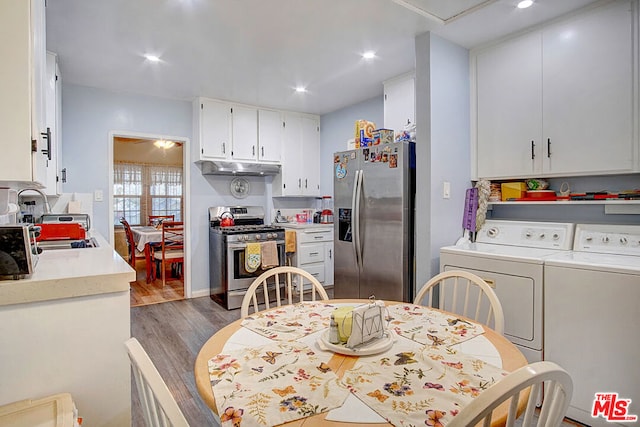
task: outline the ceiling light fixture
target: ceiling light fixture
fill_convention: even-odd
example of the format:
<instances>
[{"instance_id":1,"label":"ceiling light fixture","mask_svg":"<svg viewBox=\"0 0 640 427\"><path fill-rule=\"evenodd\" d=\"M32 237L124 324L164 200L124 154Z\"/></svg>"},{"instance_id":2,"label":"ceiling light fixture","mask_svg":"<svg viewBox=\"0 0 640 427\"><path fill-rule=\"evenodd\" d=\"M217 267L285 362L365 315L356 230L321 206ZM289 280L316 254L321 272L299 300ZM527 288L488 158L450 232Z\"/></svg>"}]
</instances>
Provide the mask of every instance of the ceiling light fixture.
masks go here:
<instances>
[{"instance_id":1,"label":"ceiling light fixture","mask_svg":"<svg viewBox=\"0 0 640 427\"><path fill-rule=\"evenodd\" d=\"M520 9L524 9L529 7L532 6L533 2L533 0L521 0L517 5L518 8Z\"/></svg>"},{"instance_id":2,"label":"ceiling light fixture","mask_svg":"<svg viewBox=\"0 0 640 427\"><path fill-rule=\"evenodd\" d=\"M362 57L365 59L372 59L376 56L374 51L367 51L362 54Z\"/></svg>"},{"instance_id":3,"label":"ceiling light fixture","mask_svg":"<svg viewBox=\"0 0 640 427\"><path fill-rule=\"evenodd\" d=\"M150 54L145 54L144 56L148 61L155 62L159 62L160 60L160 58L158 56Z\"/></svg>"},{"instance_id":4,"label":"ceiling light fixture","mask_svg":"<svg viewBox=\"0 0 640 427\"><path fill-rule=\"evenodd\" d=\"M295 87L297 88L295 89L297 93L306 93L307 91L307 89L306 88L302 86L297 86L299 87Z\"/></svg>"},{"instance_id":5,"label":"ceiling light fixture","mask_svg":"<svg viewBox=\"0 0 640 427\"><path fill-rule=\"evenodd\" d=\"M174 146L176 144L172 141L164 140L156 140L154 143L155 146L159 148L166 149L168 149Z\"/></svg>"}]
</instances>

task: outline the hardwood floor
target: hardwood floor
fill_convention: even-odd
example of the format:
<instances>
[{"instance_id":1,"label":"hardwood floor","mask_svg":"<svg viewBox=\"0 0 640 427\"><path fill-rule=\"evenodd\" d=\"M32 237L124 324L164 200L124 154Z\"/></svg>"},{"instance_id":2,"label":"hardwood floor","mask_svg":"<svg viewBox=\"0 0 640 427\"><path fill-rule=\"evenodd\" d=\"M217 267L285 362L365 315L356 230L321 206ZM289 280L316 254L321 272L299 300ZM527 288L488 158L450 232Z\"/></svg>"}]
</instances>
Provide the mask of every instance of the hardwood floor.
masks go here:
<instances>
[{"instance_id":1,"label":"hardwood floor","mask_svg":"<svg viewBox=\"0 0 640 427\"><path fill-rule=\"evenodd\" d=\"M184 414L190 425L194 427L215 425L211 412L201 399L196 389L193 368L196 356L202 345L218 330L240 317L240 309L228 311L207 297L197 298L136 307L131 307L131 335L137 338L152 360ZM132 427L145 427L135 386L132 382ZM561 427L571 427L582 425L568 420Z\"/></svg>"},{"instance_id":2,"label":"hardwood floor","mask_svg":"<svg viewBox=\"0 0 640 427\"><path fill-rule=\"evenodd\" d=\"M145 260L136 261L136 281L131 283L131 294L130 292L131 307L135 307L140 306L184 299L184 284L183 279L170 278L169 270L167 270L166 277L166 283L163 289L161 277L150 283L146 284L146 269Z\"/></svg>"}]
</instances>

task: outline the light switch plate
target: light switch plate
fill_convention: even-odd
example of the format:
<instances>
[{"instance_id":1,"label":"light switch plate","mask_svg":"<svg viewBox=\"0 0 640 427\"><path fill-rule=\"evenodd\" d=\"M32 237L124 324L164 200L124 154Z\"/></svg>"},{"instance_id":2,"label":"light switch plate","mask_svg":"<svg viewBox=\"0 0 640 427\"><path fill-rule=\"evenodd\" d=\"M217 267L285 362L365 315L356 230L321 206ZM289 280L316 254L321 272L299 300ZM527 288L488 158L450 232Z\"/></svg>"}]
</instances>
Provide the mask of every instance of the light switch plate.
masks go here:
<instances>
[{"instance_id":1,"label":"light switch plate","mask_svg":"<svg viewBox=\"0 0 640 427\"><path fill-rule=\"evenodd\" d=\"M443 199L450 199L450 182L445 181L443 187Z\"/></svg>"},{"instance_id":2,"label":"light switch plate","mask_svg":"<svg viewBox=\"0 0 640 427\"><path fill-rule=\"evenodd\" d=\"M95 190L94 195L94 201L99 202L99 201L103 201L103 191L101 190Z\"/></svg>"}]
</instances>

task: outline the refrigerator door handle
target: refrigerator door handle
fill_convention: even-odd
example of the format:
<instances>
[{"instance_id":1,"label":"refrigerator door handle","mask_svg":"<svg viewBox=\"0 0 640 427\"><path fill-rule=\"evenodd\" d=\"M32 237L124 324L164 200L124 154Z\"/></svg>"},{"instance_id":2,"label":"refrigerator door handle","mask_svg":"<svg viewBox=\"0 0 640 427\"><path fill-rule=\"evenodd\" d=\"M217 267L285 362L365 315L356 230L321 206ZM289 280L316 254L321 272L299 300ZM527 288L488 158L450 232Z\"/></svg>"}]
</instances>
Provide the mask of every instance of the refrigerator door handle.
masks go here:
<instances>
[{"instance_id":1,"label":"refrigerator door handle","mask_svg":"<svg viewBox=\"0 0 640 427\"><path fill-rule=\"evenodd\" d=\"M360 230L360 203L362 191L363 176L364 170L360 170L356 172L356 182L354 188L354 203L353 201L354 210L352 218L354 225L354 234L356 254L356 260L359 270L361 271L363 267L362 249L360 237L361 237Z\"/></svg>"}]
</instances>

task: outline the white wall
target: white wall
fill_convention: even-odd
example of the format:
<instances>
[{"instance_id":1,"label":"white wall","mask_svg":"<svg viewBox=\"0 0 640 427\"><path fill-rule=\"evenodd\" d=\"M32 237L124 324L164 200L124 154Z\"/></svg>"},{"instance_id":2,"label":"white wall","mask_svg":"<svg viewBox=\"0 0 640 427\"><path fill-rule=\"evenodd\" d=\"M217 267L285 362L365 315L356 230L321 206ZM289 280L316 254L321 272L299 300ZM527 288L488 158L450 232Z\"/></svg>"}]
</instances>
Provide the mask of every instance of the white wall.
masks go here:
<instances>
[{"instance_id":1,"label":"white wall","mask_svg":"<svg viewBox=\"0 0 640 427\"><path fill-rule=\"evenodd\" d=\"M347 150L347 140L354 137L354 128L356 120L362 119L375 122L377 128L384 128L384 107L382 95L370 99L354 105L321 116L320 149L321 174L320 181L320 190L322 195L333 195L333 153Z\"/></svg>"},{"instance_id":2,"label":"white wall","mask_svg":"<svg viewBox=\"0 0 640 427\"><path fill-rule=\"evenodd\" d=\"M416 149L417 165L416 223L416 285L418 289L430 278L439 272L439 248L454 243L461 234L465 191L471 185L469 145L470 138L469 105L469 62L467 50L429 32L416 36L416 115L417 137ZM443 181L448 181L451 186L450 199L443 199Z\"/></svg>"}]
</instances>

